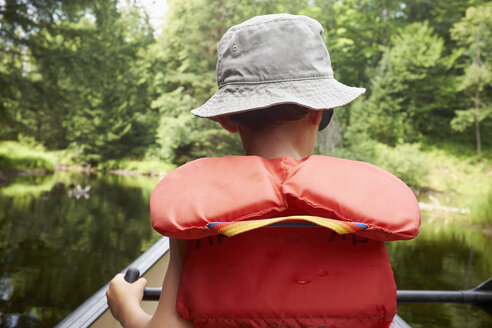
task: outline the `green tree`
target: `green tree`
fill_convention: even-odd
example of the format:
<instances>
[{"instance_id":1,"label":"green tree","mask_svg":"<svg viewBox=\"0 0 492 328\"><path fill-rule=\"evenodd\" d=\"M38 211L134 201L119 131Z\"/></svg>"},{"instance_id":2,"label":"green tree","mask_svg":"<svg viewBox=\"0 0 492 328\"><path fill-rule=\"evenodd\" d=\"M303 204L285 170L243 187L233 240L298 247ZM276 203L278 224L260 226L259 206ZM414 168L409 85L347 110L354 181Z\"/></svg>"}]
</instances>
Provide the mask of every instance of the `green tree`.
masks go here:
<instances>
[{"instance_id":1,"label":"green tree","mask_svg":"<svg viewBox=\"0 0 492 328\"><path fill-rule=\"evenodd\" d=\"M468 7L472 6L476 6L488 1L489 0L407 0L402 2L403 6L404 6L403 11L406 17L406 21L410 23L427 21L434 30L436 34L443 38L446 44L449 45L451 50L454 44L450 34L450 31L454 24L459 21L465 14Z\"/></svg>"},{"instance_id":2,"label":"green tree","mask_svg":"<svg viewBox=\"0 0 492 328\"><path fill-rule=\"evenodd\" d=\"M104 159L128 156L141 156L153 142L153 132L158 126L157 113L150 108L149 89L151 64L146 59L146 49L154 40L151 27L142 8L121 4L116 0L94 0L82 2L38 1L27 2L12 0L0 6L0 32L3 38L0 44L0 86L6 86L0 90L0 113L3 125L0 134L0 138L16 138L18 134L32 136L50 148L66 148L70 143L83 149L83 160L94 164Z\"/></svg>"},{"instance_id":3,"label":"green tree","mask_svg":"<svg viewBox=\"0 0 492 328\"><path fill-rule=\"evenodd\" d=\"M319 20L325 29L324 39L330 53L336 78L350 85L365 85L371 77L367 75L367 68L376 66L384 52L384 48L389 45L392 34L405 23L400 0L349 0L345 1L327 0L315 1L301 12Z\"/></svg>"},{"instance_id":4,"label":"green tree","mask_svg":"<svg viewBox=\"0 0 492 328\"><path fill-rule=\"evenodd\" d=\"M373 77L370 89L370 96L356 103L352 108L352 113L350 117L350 131L352 136L360 134L367 135L379 141L392 145L399 143L419 140L423 134L430 134L442 119L440 115L441 107L449 101L452 88L448 86L451 82L445 77L445 73L453 59L442 58L443 40L433 34L433 30L426 24L419 24L415 23L406 26L393 38L391 46L384 55L377 68L372 71Z\"/></svg>"},{"instance_id":5,"label":"green tree","mask_svg":"<svg viewBox=\"0 0 492 328\"><path fill-rule=\"evenodd\" d=\"M87 161L94 163L111 158L119 158L127 156L142 156L151 139L148 138L157 127L155 118L150 106L151 101L148 97L150 78L149 72L151 64L146 59L146 50L154 41L151 27L142 19L142 13L130 7L118 9L116 3L105 3L94 5L95 22L80 22L89 26L81 28L89 30L76 51L83 56L84 61L77 66L78 73L70 76L69 87L79 96L72 99L77 102L72 104L76 109L65 123L69 132L68 140L82 147Z\"/></svg>"},{"instance_id":6,"label":"green tree","mask_svg":"<svg viewBox=\"0 0 492 328\"><path fill-rule=\"evenodd\" d=\"M11 0L0 3L0 113L2 124L0 131L0 138L13 138L21 131L25 134L39 136L44 134L45 128L43 118L47 116L46 110L60 94L54 94L51 98L41 97L45 90L53 91L53 85L43 82L43 77L39 74L34 56L42 53L47 60L52 59L54 53L60 54L59 48L48 51L46 35L56 30L61 38L65 31L55 24L55 12L65 9L67 13L71 13L75 10L74 6L64 5L54 1L34 1L28 2ZM51 65L56 65L57 61L52 61Z\"/></svg>"},{"instance_id":7,"label":"green tree","mask_svg":"<svg viewBox=\"0 0 492 328\"><path fill-rule=\"evenodd\" d=\"M482 145L480 130L480 122L492 118L492 105L490 96L492 89L492 4L488 4L477 7L471 7L467 9L466 16L458 23L456 23L451 31L453 37L463 49L462 52L466 59L466 66L458 87L458 91L463 91L470 96L473 107L466 109L456 111L456 116L451 123L452 127L456 130L463 131L469 126L474 125L475 129L476 147L478 157L480 158Z\"/></svg>"}]
</instances>

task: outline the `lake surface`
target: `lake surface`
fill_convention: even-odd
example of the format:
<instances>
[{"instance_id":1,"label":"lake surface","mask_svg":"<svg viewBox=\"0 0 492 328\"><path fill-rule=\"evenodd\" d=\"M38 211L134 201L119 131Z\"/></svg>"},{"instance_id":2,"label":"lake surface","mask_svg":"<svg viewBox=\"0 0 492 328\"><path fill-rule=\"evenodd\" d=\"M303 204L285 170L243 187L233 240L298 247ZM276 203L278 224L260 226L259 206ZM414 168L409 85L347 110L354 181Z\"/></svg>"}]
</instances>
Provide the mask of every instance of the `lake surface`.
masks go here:
<instances>
[{"instance_id":1,"label":"lake surface","mask_svg":"<svg viewBox=\"0 0 492 328\"><path fill-rule=\"evenodd\" d=\"M143 176L87 175L75 173L59 172L53 175L36 177L18 177L10 184L0 188L0 327L52 327L112 278L160 237L151 227L149 217L148 198L158 180ZM421 233L416 239L408 242L393 242L387 244L398 287L402 289L466 289L474 287L492 275L491 237L477 227L463 225L446 213L423 212L424 217ZM470 306L439 304L403 304L398 307L399 314L413 327L492 327L492 317ZM84 186L91 185L91 190L77 199L73 194L75 189L68 188L70 184ZM72 197L67 196L72 190Z\"/></svg>"}]
</instances>

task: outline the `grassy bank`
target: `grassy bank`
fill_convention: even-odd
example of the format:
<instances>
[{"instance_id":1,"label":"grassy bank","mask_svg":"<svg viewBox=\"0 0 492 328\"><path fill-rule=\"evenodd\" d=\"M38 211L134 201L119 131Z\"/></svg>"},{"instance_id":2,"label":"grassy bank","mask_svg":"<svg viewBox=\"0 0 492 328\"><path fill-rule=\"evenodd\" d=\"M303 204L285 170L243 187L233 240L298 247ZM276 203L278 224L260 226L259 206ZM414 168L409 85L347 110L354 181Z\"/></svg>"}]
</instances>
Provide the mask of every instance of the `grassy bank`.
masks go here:
<instances>
[{"instance_id":1,"label":"grassy bank","mask_svg":"<svg viewBox=\"0 0 492 328\"><path fill-rule=\"evenodd\" d=\"M477 199L472 202L471 211L471 219L475 222L487 222L492 225L492 187L489 187L488 191L484 195L479 195Z\"/></svg>"},{"instance_id":2,"label":"grassy bank","mask_svg":"<svg viewBox=\"0 0 492 328\"><path fill-rule=\"evenodd\" d=\"M432 202L444 206L462 208L471 212L469 214L456 216L461 220L472 223L481 223L492 226L492 154L484 152L482 160L479 161L473 151L458 151L448 144L443 146L437 145L403 144L393 147L371 141L361 141L348 148L336 149L327 155L369 162L390 171L404 181L415 190L429 196L429 200L423 202Z\"/></svg>"},{"instance_id":3,"label":"grassy bank","mask_svg":"<svg viewBox=\"0 0 492 328\"><path fill-rule=\"evenodd\" d=\"M7 141L0 141L0 170L27 170L38 169L54 171L58 163L70 167L79 167L84 166L84 163L78 161L76 152L71 150L53 151L46 150L42 145L27 142ZM151 160L117 159L119 160L111 160L104 162L98 164L97 169L105 171L130 171L143 173L170 172L176 166L162 161Z\"/></svg>"},{"instance_id":4,"label":"grassy bank","mask_svg":"<svg viewBox=\"0 0 492 328\"><path fill-rule=\"evenodd\" d=\"M0 169L7 170L20 170L39 169L54 170L59 160L59 155L55 152L46 151L42 145L28 144L11 141L2 141L0 144Z\"/></svg>"},{"instance_id":5,"label":"grassy bank","mask_svg":"<svg viewBox=\"0 0 492 328\"><path fill-rule=\"evenodd\" d=\"M98 169L108 171L115 171L119 170L128 171L148 173L157 172L169 172L176 168L176 166L162 161L154 160L138 160L120 159L118 160L111 160L101 163L97 167Z\"/></svg>"},{"instance_id":6,"label":"grassy bank","mask_svg":"<svg viewBox=\"0 0 492 328\"><path fill-rule=\"evenodd\" d=\"M451 154L445 150L434 147L426 150L432 168L427 179L427 185L430 189L442 192L452 197L452 205L467 209L471 212L462 219L475 223L480 223L492 225L492 161L486 152L483 159L479 161L475 155L465 155L462 153L457 153Z\"/></svg>"},{"instance_id":7,"label":"grassy bank","mask_svg":"<svg viewBox=\"0 0 492 328\"><path fill-rule=\"evenodd\" d=\"M403 144L393 147L380 143L372 141L363 141L358 143L354 143L350 148L339 148L326 154L327 155L372 163L373 164L395 174L407 184L414 188L424 187L427 183L427 178L431 170L431 164L426 153L421 150L419 144Z\"/></svg>"}]
</instances>

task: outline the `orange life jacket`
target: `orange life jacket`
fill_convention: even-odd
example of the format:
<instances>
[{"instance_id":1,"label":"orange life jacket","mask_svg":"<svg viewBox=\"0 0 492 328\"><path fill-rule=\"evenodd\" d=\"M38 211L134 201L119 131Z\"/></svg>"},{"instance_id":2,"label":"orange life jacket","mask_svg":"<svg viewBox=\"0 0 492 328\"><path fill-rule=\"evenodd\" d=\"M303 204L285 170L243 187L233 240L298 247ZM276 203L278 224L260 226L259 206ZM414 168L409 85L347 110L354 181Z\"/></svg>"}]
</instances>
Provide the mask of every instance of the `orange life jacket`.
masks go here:
<instances>
[{"instance_id":1,"label":"orange life jacket","mask_svg":"<svg viewBox=\"0 0 492 328\"><path fill-rule=\"evenodd\" d=\"M396 311L396 287L383 241L414 238L417 234L420 223L420 211L414 195L404 183L391 174L370 164L322 156L311 156L302 160L283 157L269 160L254 156L231 156L222 158L206 158L191 162L173 171L160 182L151 195L151 215L153 227L166 236L189 239L186 257L184 261L177 301L177 309L181 316L199 327L388 327Z\"/></svg>"}]
</instances>

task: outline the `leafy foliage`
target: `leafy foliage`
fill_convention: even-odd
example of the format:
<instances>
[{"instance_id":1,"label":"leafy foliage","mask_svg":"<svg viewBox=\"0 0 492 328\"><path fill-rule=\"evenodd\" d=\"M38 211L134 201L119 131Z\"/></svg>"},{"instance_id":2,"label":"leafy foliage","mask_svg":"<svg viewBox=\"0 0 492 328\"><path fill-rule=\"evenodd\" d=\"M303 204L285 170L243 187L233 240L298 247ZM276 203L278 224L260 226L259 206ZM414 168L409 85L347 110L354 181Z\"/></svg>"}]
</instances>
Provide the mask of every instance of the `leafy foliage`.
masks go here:
<instances>
[{"instance_id":1,"label":"leafy foliage","mask_svg":"<svg viewBox=\"0 0 492 328\"><path fill-rule=\"evenodd\" d=\"M426 24L413 23L408 25L395 35L392 46L387 50L373 74L370 96L352 107L351 122L351 129L353 134L362 133L382 142L392 145L402 142L410 142L419 140L425 134L431 134L441 120L445 120L441 106L446 105L453 98L451 85L454 81L445 78L446 66L447 59L442 57L443 40L434 34L432 29Z\"/></svg>"},{"instance_id":2,"label":"leafy foliage","mask_svg":"<svg viewBox=\"0 0 492 328\"><path fill-rule=\"evenodd\" d=\"M3 138L14 138L20 132L34 137L51 148L65 148L71 143L79 144L83 148L84 160L93 163L109 157L120 157L133 151L140 146L146 148L153 140L139 138L143 126L146 131L157 128L155 124L144 119L139 114L152 115L147 94L148 78L143 49L154 41L151 28L145 23L143 13L136 8L118 10L117 1L88 1L81 4L63 4L56 1L26 3L19 1L8 1L2 9L2 33L6 38L2 45L2 71L6 72L0 84L9 84L1 93L2 112L7 128L1 132Z\"/></svg>"},{"instance_id":3,"label":"leafy foliage","mask_svg":"<svg viewBox=\"0 0 492 328\"><path fill-rule=\"evenodd\" d=\"M463 49L461 51L466 59L466 65L463 75L459 77L458 91L463 91L469 95L470 102L474 104L474 108L469 108L456 111L456 117L450 122L454 130L463 131L468 127L475 125L475 131L477 152L480 157L481 149L480 122L488 119L492 119L492 100L490 96L492 88L492 3L477 7L471 7L467 9L466 16L458 23L456 23L451 31L453 37Z\"/></svg>"},{"instance_id":4,"label":"leafy foliage","mask_svg":"<svg viewBox=\"0 0 492 328\"><path fill-rule=\"evenodd\" d=\"M349 148L341 149L336 149L328 154L333 156L368 162L380 167L392 173L401 179L407 184L412 187L419 187L425 184L427 175L431 172L428 155L420 149L419 143L409 144L402 144L395 148L382 143L366 140L358 143Z\"/></svg>"},{"instance_id":5,"label":"leafy foliage","mask_svg":"<svg viewBox=\"0 0 492 328\"><path fill-rule=\"evenodd\" d=\"M242 150L239 139L223 130L213 121L195 118L188 111L204 103L217 89L215 80L216 46L227 28L256 15L284 12L308 15L318 20L325 28L324 39L329 49L336 78L347 85L366 86L367 94L347 108L337 111L337 146L355 147L368 138L393 146L411 142L434 143L443 138L471 146L473 125L481 134L480 147L490 148L492 139L491 72L491 3L484 0L345 0L245 0L170 0L163 28L156 32L150 24L146 12L135 3L113 0L63 1L35 1L10 0L0 3L0 139L16 140L20 134L31 137L49 149L72 149L79 157L74 160L95 165L136 160L164 160L178 165L198 157L240 154Z\"/></svg>"}]
</instances>

